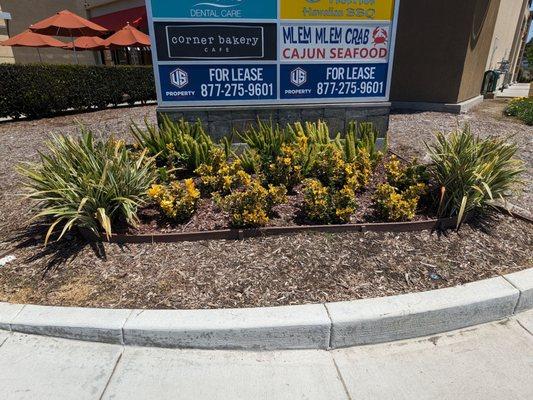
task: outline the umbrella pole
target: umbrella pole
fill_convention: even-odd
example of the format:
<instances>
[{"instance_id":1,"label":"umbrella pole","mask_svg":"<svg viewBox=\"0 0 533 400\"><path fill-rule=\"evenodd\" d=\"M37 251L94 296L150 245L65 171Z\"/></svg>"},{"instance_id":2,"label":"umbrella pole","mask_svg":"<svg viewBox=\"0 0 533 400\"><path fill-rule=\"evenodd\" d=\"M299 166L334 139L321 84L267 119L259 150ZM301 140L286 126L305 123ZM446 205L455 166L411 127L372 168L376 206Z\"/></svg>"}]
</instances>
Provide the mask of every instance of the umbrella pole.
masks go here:
<instances>
[{"instance_id":1,"label":"umbrella pole","mask_svg":"<svg viewBox=\"0 0 533 400\"><path fill-rule=\"evenodd\" d=\"M71 39L73 47L74 54L76 62L76 64L80 64L79 63L78 57L76 49L74 42L74 38L72 35Z\"/></svg>"},{"instance_id":2,"label":"umbrella pole","mask_svg":"<svg viewBox=\"0 0 533 400\"><path fill-rule=\"evenodd\" d=\"M40 63L42 63L42 60L40 51L38 47L36 48L38 53Z\"/></svg>"}]
</instances>

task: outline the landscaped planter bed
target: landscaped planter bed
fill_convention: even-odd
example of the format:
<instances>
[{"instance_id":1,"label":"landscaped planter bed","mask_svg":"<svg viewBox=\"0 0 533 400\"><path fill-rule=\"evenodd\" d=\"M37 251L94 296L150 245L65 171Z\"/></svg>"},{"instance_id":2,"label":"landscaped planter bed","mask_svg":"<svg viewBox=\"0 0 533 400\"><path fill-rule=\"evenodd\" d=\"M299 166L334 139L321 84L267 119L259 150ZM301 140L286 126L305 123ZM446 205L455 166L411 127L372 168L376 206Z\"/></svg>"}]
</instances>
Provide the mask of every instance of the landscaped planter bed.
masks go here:
<instances>
[{"instance_id":1,"label":"landscaped planter bed","mask_svg":"<svg viewBox=\"0 0 533 400\"><path fill-rule=\"evenodd\" d=\"M460 230L409 232L372 232L357 226L354 232L332 232L355 229L349 225L325 227L326 232L284 234L280 236L251 238L243 240L205 240L193 242L124 245L105 243L99 246L105 258L72 231L62 241L43 246L45 227L28 231L29 203L16 196L20 191L13 166L20 161L32 160L50 131L74 134L74 122L72 116L43 121L10 123L0 127L2 146L0 192L0 258L6 254L17 256L15 260L0 268L0 301L69 306L123 308L189 309L258 307L343 301L392 295L454 286L529 268L533 259L532 225L504 215L496 215L493 220L473 220ZM456 117L432 113L393 117L393 142L399 137L422 143L419 135L427 135L439 127L448 130L457 124ZM129 118L114 110L80 117L104 135L116 130L124 136ZM468 120L484 135L491 132L508 135L503 125L488 119L468 116ZM508 128L520 132L522 143L527 143L519 125ZM528 155L526 145L520 148L521 155ZM288 229L316 229L310 225ZM279 226L267 226L266 230L277 230ZM143 115L135 115L136 122L141 122ZM245 230L232 230L242 236ZM143 109L131 110L140 114ZM145 113L153 113L151 106ZM190 224L187 229L198 229ZM431 125L426 121L439 121Z\"/></svg>"}]
</instances>

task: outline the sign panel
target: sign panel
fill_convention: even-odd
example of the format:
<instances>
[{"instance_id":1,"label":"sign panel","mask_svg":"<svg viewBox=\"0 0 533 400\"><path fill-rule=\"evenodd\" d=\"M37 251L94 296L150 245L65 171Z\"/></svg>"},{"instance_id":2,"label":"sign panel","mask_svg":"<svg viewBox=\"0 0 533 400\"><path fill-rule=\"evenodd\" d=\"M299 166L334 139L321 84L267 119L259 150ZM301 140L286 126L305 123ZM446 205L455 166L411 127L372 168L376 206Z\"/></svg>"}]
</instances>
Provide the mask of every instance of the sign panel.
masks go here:
<instances>
[{"instance_id":1,"label":"sign panel","mask_svg":"<svg viewBox=\"0 0 533 400\"><path fill-rule=\"evenodd\" d=\"M337 61L378 61L387 62L389 53L390 28L389 24L375 24L360 26L349 24L320 24L312 25L308 23L282 23L281 28L280 46L281 48L281 61L316 61L320 60Z\"/></svg>"},{"instance_id":2,"label":"sign panel","mask_svg":"<svg viewBox=\"0 0 533 400\"><path fill-rule=\"evenodd\" d=\"M151 7L153 18L206 19L277 19L278 0L146 0L151 3Z\"/></svg>"},{"instance_id":3,"label":"sign panel","mask_svg":"<svg viewBox=\"0 0 533 400\"><path fill-rule=\"evenodd\" d=\"M353 102L388 101L392 62L397 21L394 16L399 6L398 0L146 0L152 41L155 45L152 50L158 93L159 104L166 106L197 106L312 103L327 104Z\"/></svg>"},{"instance_id":4,"label":"sign panel","mask_svg":"<svg viewBox=\"0 0 533 400\"><path fill-rule=\"evenodd\" d=\"M281 0L281 19L341 20L378 20L391 21L393 16L394 8L394 1L388 0Z\"/></svg>"},{"instance_id":5,"label":"sign panel","mask_svg":"<svg viewBox=\"0 0 533 400\"><path fill-rule=\"evenodd\" d=\"M163 101L167 102L186 101L184 102L199 101L256 100L272 100L277 98L277 65L266 65L268 66L240 64L225 65L181 65L177 68L172 65L163 65L158 68L161 79Z\"/></svg>"},{"instance_id":6,"label":"sign panel","mask_svg":"<svg viewBox=\"0 0 533 400\"><path fill-rule=\"evenodd\" d=\"M174 22L170 23L156 22L155 27L156 44L159 61L184 60L277 60L277 24L266 24L207 23L184 23Z\"/></svg>"},{"instance_id":7,"label":"sign panel","mask_svg":"<svg viewBox=\"0 0 533 400\"><path fill-rule=\"evenodd\" d=\"M387 64L365 64L361 65L347 64L283 64L281 68L281 99L323 99L332 98L376 98L385 96L385 92L387 80Z\"/></svg>"}]
</instances>

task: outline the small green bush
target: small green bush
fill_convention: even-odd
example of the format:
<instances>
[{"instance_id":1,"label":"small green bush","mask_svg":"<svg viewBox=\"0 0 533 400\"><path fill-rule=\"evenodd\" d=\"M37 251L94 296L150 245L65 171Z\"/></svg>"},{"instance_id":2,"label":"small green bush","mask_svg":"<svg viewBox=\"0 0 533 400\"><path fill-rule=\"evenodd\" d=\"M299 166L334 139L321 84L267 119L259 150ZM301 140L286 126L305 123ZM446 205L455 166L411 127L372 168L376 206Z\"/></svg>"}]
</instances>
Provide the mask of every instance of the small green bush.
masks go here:
<instances>
[{"instance_id":1,"label":"small green bush","mask_svg":"<svg viewBox=\"0 0 533 400\"><path fill-rule=\"evenodd\" d=\"M521 183L519 176L524 170L523 163L515 158L517 146L500 139L482 139L472 133L468 124L463 130L452 132L448 137L439 132L436 137L436 143L428 148L433 163L430 168L430 172L433 178L442 190L439 208L439 215L458 216L458 225L462 222L465 215L473 210L486 208L488 200L508 197L517 184Z\"/></svg>"},{"instance_id":2,"label":"small green bush","mask_svg":"<svg viewBox=\"0 0 533 400\"><path fill-rule=\"evenodd\" d=\"M132 104L137 101L144 102L156 99L155 85L152 68L141 66L118 66L114 67L102 66L23 64L0 64L0 118L7 117L17 118L24 116L35 118L51 115L69 110L81 111L93 108L101 108L126 102Z\"/></svg>"},{"instance_id":3,"label":"small green bush","mask_svg":"<svg viewBox=\"0 0 533 400\"><path fill-rule=\"evenodd\" d=\"M45 239L47 243L55 228L62 225L62 229L59 239L68 231L74 227L87 228L99 237L102 229L108 237L112 234L112 226L118 221L124 221L134 226L138 221L136 212L139 206L145 204L147 192L156 177L152 159L146 158L144 153L139 154L130 152L122 141L109 139L104 142L95 141L91 132L83 129L81 139L64 136L55 136L47 145L49 154L40 154L41 162L19 166L19 171L25 179L24 184L28 191L28 197L36 201L39 211L35 217L51 219L51 223Z\"/></svg>"},{"instance_id":4,"label":"small green bush","mask_svg":"<svg viewBox=\"0 0 533 400\"><path fill-rule=\"evenodd\" d=\"M533 125L533 98L516 98L511 100L505 111L506 115L516 117L520 119L528 125Z\"/></svg>"}]
</instances>

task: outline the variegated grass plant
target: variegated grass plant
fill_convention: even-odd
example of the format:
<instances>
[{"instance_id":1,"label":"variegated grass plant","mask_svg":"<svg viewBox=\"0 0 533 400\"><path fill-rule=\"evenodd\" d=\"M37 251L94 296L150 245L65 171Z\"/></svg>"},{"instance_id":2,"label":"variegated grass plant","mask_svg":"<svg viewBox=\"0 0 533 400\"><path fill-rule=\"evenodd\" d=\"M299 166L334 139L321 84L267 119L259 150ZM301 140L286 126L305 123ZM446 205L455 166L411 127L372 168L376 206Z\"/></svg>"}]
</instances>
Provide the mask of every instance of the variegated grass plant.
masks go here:
<instances>
[{"instance_id":1,"label":"variegated grass plant","mask_svg":"<svg viewBox=\"0 0 533 400\"><path fill-rule=\"evenodd\" d=\"M89 130L82 128L81 139L67 136L54 136L47 144L47 153L40 153L40 163L29 163L19 166L19 172L24 178L24 185L28 192L27 197L37 202L38 212L33 219L43 218L51 222L45 238L46 244L57 227L61 229L58 240L74 227L86 228L98 236L103 232L107 237L111 237L113 224L119 220L135 226L138 222L137 209L146 202L147 191L154 181L156 176L153 159L146 157L146 150L140 154L130 152L122 141L116 141L112 138L104 141L97 141Z\"/></svg>"},{"instance_id":2,"label":"variegated grass plant","mask_svg":"<svg viewBox=\"0 0 533 400\"><path fill-rule=\"evenodd\" d=\"M469 212L485 208L489 205L489 200L503 199L511 195L521 181L519 176L524 170L523 162L515 158L518 146L501 139L482 139L472 133L468 124L464 129L453 132L447 136L441 133L436 134L436 144L427 147L433 163L430 168L430 172L441 189L441 194L439 206L439 216L458 216L458 229Z\"/></svg>"}]
</instances>

